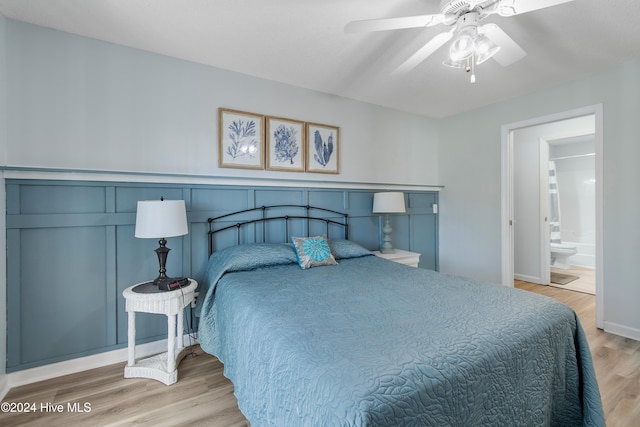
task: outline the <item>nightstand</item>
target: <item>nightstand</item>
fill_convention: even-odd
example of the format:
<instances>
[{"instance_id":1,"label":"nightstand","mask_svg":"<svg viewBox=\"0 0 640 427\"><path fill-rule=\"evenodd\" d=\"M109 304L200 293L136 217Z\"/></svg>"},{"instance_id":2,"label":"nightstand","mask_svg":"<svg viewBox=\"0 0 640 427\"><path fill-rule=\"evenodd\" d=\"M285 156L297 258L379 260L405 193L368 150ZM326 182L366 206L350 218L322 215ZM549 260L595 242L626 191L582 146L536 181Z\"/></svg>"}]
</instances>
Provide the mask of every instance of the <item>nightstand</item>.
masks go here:
<instances>
[{"instance_id":1,"label":"nightstand","mask_svg":"<svg viewBox=\"0 0 640 427\"><path fill-rule=\"evenodd\" d=\"M148 378L157 380L167 385L177 382L177 367L180 362L187 352L183 342L183 309L195 299L195 290L199 284L194 280L189 278L189 284L183 288L167 291L149 293L137 292L133 288L149 286L143 283L131 286L122 292L126 302L125 308L128 313L128 362L124 372L125 378ZM135 355L136 339L135 312L140 312L166 315L168 320L168 335L167 352L136 361Z\"/></svg>"},{"instance_id":2,"label":"nightstand","mask_svg":"<svg viewBox=\"0 0 640 427\"><path fill-rule=\"evenodd\" d=\"M395 253L388 254L384 254L379 251L373 251L372 253L376 256L398 263L406 265L413 267L418 267L419 259L422 254L398 249L395 249Z\"/></svg>"}]
</instances>

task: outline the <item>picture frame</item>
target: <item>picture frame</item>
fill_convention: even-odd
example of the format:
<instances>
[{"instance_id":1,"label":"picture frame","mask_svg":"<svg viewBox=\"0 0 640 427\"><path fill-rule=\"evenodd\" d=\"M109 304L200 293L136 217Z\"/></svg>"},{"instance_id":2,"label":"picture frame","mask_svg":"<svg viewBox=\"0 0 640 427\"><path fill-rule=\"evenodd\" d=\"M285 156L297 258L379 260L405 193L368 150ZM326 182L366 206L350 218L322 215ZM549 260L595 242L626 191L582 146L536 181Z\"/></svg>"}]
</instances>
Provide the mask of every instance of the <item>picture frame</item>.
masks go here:
<instances>
[{"instance_id":1,"label":"picture frame","mask_svg":"<svg viewBox=\"0 0 640 427\"><path fill-rule=\"evenodd\" d=\"M335 126L316 123L307 123L306 127L307 153L307 162L306 171L311 172L320 173L339 174L340 128Z\"/></svg>"},{"instance_id":2,"label":"picture frame","mask_svg":"<svg viewBox=\"0 0 640 427\"><path fill-rule=\"evenodd\" d=\"M266 169L280 171L305 172L305 167L306 135L305 122L296 120L279 117L268 116L266 119Z\"/></svg>"},{"instance_id":3,"label":"picture frame","mask_svg":"<svg viewBox=\"0 0 640 427\"><path fill-rule=\"evenodd\" d=\"M218 121L218 153L219 167L224 168L264 169L265 125L265 119L264 115L224 108L219 108Z\"/></svg>"}]
</instances>

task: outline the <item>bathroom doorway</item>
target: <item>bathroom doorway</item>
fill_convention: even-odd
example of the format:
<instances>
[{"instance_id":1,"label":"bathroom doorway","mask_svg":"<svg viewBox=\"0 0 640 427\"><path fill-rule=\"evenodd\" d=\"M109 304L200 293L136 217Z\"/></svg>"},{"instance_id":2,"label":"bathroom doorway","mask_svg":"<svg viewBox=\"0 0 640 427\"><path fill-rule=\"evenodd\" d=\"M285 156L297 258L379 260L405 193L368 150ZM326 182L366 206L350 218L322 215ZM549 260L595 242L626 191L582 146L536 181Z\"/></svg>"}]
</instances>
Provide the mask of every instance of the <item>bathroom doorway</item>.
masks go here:
<instances>
[{"instance_id":1,"label":"bathroom doorway","mask_svg":"<svg viewBox=\"0 0 640 427\"><path fill-rule=\"evenodd\" d=\"M603 306L602 269L602 226L602 105L589 107L503 126L502 232L503 264L503 283L512 285L514 279L548 285L551 281L551 272L585 279L575 279L564 285L557 283L557 287L581 285L581 280L587 280L586 288L577 290L596 294L596 324L600 327ZM550 179L561 191L564 183L565 192L560 194L560 219L552 217L551 210ZM550 178L549 159L555 159L555 174ZM551 221L561 226L551 235ZM588 173L585 165L590 162L593 166ZM551 245L552 238L557 243L552 250ZM585 209L585 205L591 205L590 209Z\"/></svg>"},{"instance_id":2,"label":"bathroom doorway","mask_svg":"<svg viewBox=\"0 0 640 427\"><path fill-rule=\"evenodd\" d=\"M595 283L586 277L595 277L593 272L583 267L595 268L595 116L591 114L517 129L513 131L514 240L514 278L533 283L556 286L595 294Z\"/></svg>"},{"instance_id":3,"label":"bathroom doorway","mask_svg":"<svg viewBox=\"0 0 640 427\"><path fill-rule=\"evenodd\" d=\"M595 188L596 184L595 161L595 115L590 115L565 121L570 127L576 130L576 134L541 140L542 148L541 153L547 152L547 157L540 157L543 163L541 171L546 179L542 183L543 188L548 188L547 206L550 243L550 276L549 285L561 288L596 295L595 282L596 265L595 258L596 249ZM576 120L583 120L587 123L572 123ZM543 173L546 167L548 174Z\"/></svg>"}]
</instances>

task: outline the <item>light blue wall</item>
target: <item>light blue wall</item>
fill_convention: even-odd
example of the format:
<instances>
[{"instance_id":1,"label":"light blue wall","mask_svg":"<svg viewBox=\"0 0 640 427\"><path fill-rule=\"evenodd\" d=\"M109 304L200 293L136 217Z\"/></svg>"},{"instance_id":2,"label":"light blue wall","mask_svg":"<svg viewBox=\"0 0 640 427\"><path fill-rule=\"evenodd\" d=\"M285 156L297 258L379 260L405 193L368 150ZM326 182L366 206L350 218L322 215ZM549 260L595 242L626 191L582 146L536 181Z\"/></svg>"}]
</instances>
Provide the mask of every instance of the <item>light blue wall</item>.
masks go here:
<instances>
[{"instance_id":1,"label":"light blue wall","mask_svg":"<svg viewBox=\"0 0 640 427\"><path fill-rule=\"evenodd\" d=\"M636 278L640 276L640 263L634 261L640 258L640 229L635 226L640 215L640 200L637 196L640 183L640 169L637 164L640 157L638 138L640 134L640 62L633 62L614 69L477 110L442 120L440 124L439 164L440 180L446 187L441 194L440 249L440 269L444 272L452 272L497 283L501 283L501 129L503 125L602 103L604 111L603 171L604 177L604 227L603 234L605 305L604 310L604 325L640 337L640 313L637 309L640 293Z\"/></svg>"},{"instance_id":2,"label":"light blue wall","mask_svg":"<svg viewBox=\"0 0 640 427\"><path fill-rule=\"evenodd\" d=\"M6 165L7 131L7 66L6 43L6 27L7 23L6 19L0 14L0 166Z\"/></svg>"},{"instance_id":3,"label":"light blue wall","mask_svg":"<svg viewBox=\"0 0 640 427\"><path fill-rule=\"evenodd\" d=\"M22 23L7 19L7 47L9 88L8 95L12 107L8 112L8 166L23 167L164 173L198 176L214 176L378 183L438 185L436 122L430 119L335 96L236 73ZM219 106L257 113L331 125L340 127L340 175L335 175L217 168L218 111Z\"/></svg>"},{"instance_id":4,"label":"light blue wall","mask_svg":"<svg viewBox=\"0 0 640 427\"><path fill-rule=\"evenodd\" d=\"M6 165L7 131L7 71L6 38L5 30L6 28L6 19L0 14L0 166Z\"/></svg>"}]
</instances>

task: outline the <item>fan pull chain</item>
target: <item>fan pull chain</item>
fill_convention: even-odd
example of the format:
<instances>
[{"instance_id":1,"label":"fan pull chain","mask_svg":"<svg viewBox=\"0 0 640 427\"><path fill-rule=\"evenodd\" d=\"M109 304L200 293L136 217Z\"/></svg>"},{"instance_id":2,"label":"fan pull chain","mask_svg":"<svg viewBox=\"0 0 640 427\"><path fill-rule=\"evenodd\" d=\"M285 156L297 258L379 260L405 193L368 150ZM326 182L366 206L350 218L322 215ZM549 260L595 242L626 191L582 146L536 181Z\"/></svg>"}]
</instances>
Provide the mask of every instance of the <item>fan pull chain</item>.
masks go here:
<instances>
[{"instance_id":1,"label":"fan pull chain","mask_svg":"<svg viewBox=\"0 0 640 427\"><path fill-rule=\"evenodd\" d=\"M470 83L473 84L476 82L475 69L475 54L472 54L471 57L471 72Z\"/></svg>"},{"instance_id":2,"label":"fan pull chain","mask_svg":"<svg viewBox=\"0 0 640 427\"><path fill-rule=\"evenodd\" d=\"M466 73L467 72L471 72L470 83L473 84L476 82L475 69L475 53L474 53L469 57L467 59L467 64L465 68Z\"/></svg>"}]
</instances>

